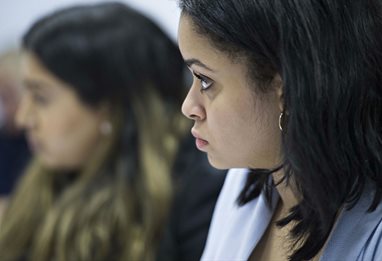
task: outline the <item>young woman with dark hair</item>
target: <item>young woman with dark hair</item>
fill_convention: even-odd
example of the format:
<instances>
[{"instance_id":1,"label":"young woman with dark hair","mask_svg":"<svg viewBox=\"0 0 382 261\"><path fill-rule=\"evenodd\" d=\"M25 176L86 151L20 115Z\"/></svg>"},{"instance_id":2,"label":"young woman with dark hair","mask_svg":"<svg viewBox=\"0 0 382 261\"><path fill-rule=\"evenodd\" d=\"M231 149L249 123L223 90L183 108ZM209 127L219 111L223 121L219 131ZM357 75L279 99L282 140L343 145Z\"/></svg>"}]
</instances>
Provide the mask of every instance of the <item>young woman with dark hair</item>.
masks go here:
<instances>
[{"instance_id":1,"label":"young woman with dark hair","mask_svg":"<svg viewBox=\"0 0 382 261\"><path fill-rule=\"evenodd\" d=\"M0 260L55 260L59 261L120 260L153 260L166 219L172 189L170 175L178 146L178 141L183 135L187 122L178 110L184 97L183 60L176 45L153 22L125 5L116 3L101 4L70 7L53 13L39 20L28 30L23 39L23 64L22 77L25 88L17 116L17 123L25 129L35 157L12 197L0 227Z\"/></svg>"},{"instance_id":2,"label":"young woman with dark hair","mask_svg":"<svg viewBox=\"0 0 382 261\"><path fill-rule=\"evenodd\" d=\"M193 133L198 148L207 153L210 163L217 168L244 168L231 170L218 200L202 260L320 260L324 261L343 260L380 260L382 256L382 125L382 2L375 0L366 1L326 0L242 0L179 0L182 13L179 28L179 46L186 63L194 75L194 81L183 104L183 113L194 121Z\"/></svg>"}]
</instances>

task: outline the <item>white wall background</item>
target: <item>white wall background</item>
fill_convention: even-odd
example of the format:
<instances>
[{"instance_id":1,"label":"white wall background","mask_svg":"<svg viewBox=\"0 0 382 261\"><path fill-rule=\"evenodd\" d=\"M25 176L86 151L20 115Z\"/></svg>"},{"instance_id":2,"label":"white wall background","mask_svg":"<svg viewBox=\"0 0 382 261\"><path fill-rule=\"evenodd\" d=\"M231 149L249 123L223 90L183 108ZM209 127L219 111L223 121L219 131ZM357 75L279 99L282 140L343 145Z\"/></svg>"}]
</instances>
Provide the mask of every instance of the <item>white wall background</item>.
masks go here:
<instances>
[{"instance_id":1,"label":"white wall background","mask_svg":"<svg viewBox=\"0 0 382 261\"><path fill-rule=\"evenodd\" d=\"M0 0L0 53L9 48L19 46L20 39L23 34L33 22L41 16L59 8L75 4L103 2L117 1L115 0ZM176 41L177 27L180 14L180 10L178 9L176 0L118 0L119 2L123 2L141 11L155 21Z\"/></svg>"}]
</instances>

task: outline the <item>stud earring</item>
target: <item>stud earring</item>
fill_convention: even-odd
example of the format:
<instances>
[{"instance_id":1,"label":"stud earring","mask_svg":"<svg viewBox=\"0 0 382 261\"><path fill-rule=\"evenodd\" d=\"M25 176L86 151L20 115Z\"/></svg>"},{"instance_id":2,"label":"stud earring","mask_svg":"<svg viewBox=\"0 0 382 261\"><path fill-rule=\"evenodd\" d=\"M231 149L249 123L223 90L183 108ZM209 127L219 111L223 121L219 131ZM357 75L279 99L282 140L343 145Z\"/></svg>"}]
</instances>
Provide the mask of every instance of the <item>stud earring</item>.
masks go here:
<instances>
[{"instance_id":1,"label":"stud earring","mask_svg":"<svg viewBox=\"0 0 382 261\"><path fill-rule=\"evenodd\" d=\"M100 126L100 131L102 134L106 136L111 134L112 132L112 124L108 121L103 121Z\"/></svg>"}]
</instances>

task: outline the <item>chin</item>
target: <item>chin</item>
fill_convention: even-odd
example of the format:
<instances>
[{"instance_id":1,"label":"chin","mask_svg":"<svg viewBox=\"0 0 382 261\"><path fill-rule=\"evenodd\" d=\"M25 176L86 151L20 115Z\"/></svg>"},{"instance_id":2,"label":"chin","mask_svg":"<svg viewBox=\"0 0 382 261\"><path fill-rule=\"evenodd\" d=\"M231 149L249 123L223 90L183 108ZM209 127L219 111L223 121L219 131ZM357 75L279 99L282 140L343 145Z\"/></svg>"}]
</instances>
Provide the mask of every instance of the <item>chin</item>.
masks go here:
<instances>
[{"instance_id":1,"label":"chin","mask_svg":"<svg viewBox=\"0 0 382 261\"><path fill-rule=\"evenodd\" d=\"M207 153L208 160L211 166L217 169L222 170L226 170L232 168L232 166L229 166L226 161L217 160L217 159L212 157L208 154Z\"/></svg>"},{"instance_id":2,"label":"chin","mask_svg":"<svg viewBox=\"0 0 382 261\"><path fill-rule=\"evenodd\" d=\"M60 165L55 161L51 159L50 159L40 156L38 158L40 163L46 168L55 170L56 169L60 169Z\"/></svg>"},{"instance_id":3,"label":"chin","mask_svg":"<svg viewBox=\"0 0 382 261\"><path fill-rule=\"evenodd\" d=\"M225 159L221 158L213 157L209 154L207 154L210 165L215 168L221 170L226 170L236 168L245 168L250 169L249 164L247 164L244 162L237 159L236 160L231 158L230 160Z\"/></svg>"},{"instance_id":4,"label":"chin","mask_svg":"<svg viewBox=\"0 0 382 261\"><path fill-rule=\"evenodd\" d=\"M44 167L51 170L58 171L62 171L70 169L72 169L72 168L60 160L56 160L50 157L49 158L41 156L40 155L39 160Z\"/></svg>"}]
</instances>

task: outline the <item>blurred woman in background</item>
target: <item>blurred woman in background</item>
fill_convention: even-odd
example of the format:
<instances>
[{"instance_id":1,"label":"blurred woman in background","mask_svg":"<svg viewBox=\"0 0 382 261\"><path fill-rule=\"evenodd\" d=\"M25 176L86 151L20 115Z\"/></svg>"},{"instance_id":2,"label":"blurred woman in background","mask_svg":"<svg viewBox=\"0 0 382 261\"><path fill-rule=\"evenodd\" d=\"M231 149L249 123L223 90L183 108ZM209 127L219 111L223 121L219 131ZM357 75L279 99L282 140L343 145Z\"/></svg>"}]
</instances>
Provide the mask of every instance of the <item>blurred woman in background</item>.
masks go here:
<instances>
[{"instance_id":1,"label":"blurred woman in background","mask_svg":"<svg viewBox=\"0 0 382 261\"><path fill-rule=\"evenodd\" d=\"M149 260L153 258L167 213L171 191L170 172L178 145L178 141L186 126L178 113L183 91L183 62L175 44L154 24L146 18L122 4L112 3L90 6L79 6L62 10L49 15L36 22L23 37L23 80L25 88L17 117L18 124L26 129L28 139L35 156L19 185L3 218L0 233L0 260Z\"/></svg>"}]
</instances>

